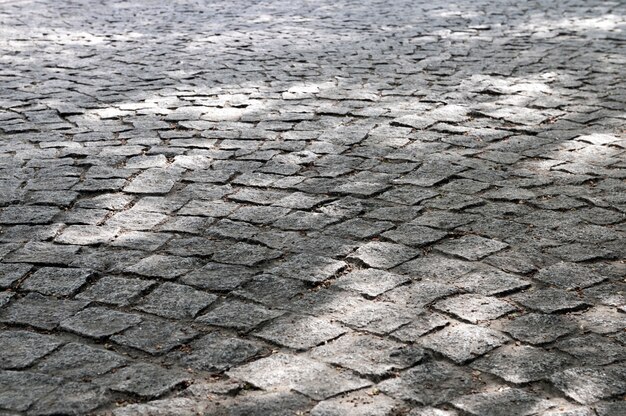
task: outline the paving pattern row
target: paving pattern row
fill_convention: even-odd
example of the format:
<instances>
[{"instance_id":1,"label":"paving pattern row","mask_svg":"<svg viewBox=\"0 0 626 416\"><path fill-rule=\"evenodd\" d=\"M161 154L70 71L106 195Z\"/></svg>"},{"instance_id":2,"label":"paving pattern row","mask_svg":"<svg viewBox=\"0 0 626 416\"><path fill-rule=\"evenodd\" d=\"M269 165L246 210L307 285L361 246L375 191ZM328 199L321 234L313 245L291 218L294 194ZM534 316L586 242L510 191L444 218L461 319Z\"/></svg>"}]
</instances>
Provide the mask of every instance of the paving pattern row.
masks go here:
<instances>
[{"instance_id":1,"label":"paving pattern row","mask_svg":"<svg viewBox=\"0 0 626 416\"><path fill-rule=\"evenodd\" d=\"M626 414L626 83L626 5L622 1L368 0L310 1L2 0L0 10L0 415L143 415L614 416Z\"/></svg>"}]
</instances>

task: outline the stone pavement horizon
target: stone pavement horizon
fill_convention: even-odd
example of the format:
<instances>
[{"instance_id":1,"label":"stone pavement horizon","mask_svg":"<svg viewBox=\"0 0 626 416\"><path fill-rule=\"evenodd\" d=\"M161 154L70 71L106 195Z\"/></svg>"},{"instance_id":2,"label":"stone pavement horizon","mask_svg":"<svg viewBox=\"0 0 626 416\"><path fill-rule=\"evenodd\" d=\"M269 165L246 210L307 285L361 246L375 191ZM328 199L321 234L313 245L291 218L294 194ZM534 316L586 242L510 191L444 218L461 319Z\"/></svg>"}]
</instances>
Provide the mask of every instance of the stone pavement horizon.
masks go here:
<instances>
[{"instance_id":1,"label":"stone pavement horizon","mask_svg":"<svg viewBox=\"0 0 626 416\"><path fill-rule=\"evenodd\" d=\"M616 416L626 414L626 304L625 300L626 252L626 4L622 1L349 1L148 1L12 1L0 0L0 415L205 415Z\"/></svg>"}]
</instances>

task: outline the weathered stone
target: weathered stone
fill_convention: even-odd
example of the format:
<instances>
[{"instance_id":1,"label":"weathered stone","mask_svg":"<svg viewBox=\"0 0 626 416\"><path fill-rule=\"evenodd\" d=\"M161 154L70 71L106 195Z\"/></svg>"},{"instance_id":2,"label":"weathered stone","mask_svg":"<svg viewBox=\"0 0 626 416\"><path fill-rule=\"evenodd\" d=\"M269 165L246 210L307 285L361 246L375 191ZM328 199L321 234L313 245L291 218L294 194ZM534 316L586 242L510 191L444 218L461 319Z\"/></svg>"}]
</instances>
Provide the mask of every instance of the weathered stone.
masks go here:
<instances>
[{"instance_id":1,"label":"weathered stone","mask_svg":"<svg viewBox=\"0 0 626 416\"><path fill-rule=\"evenodd\" d=\"M250 331L263 322L275 318L284 312L267 309L257 304L235 300L231 300L218 306L206 314L201 316L196 319L197 322L205 323L210 325L234 328L238 330Z\"/></svg>"},{"instance_id":2,"label":"weathered stone","mask_svg":"<svg viewBox=\"0 0 626 416\"><path fill-rule=\"evenodd\" d=\"M187 381L191 378L181 372L171 371L161 367L145 363L139 363L127 366L98 380L97 383L110 389L116 391L120 391L135 394L144 397L157 397L166 393L178 385Z\"/></svg>"},{"instance_id":3,"label":"weathered stone","mask_svg":"<svg viewBox=\"0 0 626 416\"><path fill-rule=\"evenodd\" d=\"M20 286L22 289L34 291L47 295L64 296L71 295L87 282L87 279L91 276L93 272L87 269L71 268L44 267L39 269L26 279Z\"/></svg>"},{"instance_id":4,"label":"weathered stone","mask_svg":"<svg viewBox=\"0 0 626 416\"><path fill-rule=\"evenodd\" d=\"M550 315L531 313L522 316L509 318L507 317L496 323L494 326L510 335L518 340L532 344L542 344L554 341L560 337L570 334L577 329L577 326L571 318L557 315Z\"/></svg>"},{"instance_id":5,"label":"weathered stone","mask_svg":"<svg viewBox=\"0 0 626 416\"><path fill-rule=\"evenodd\" d=\"M478 236L471 235L462 237L456 240L451 240L441 243L436 246L437 249L447 254L453 255L472 261L477 260L502 250L508 246L508 244L494 240L488 239Z\"/></svg>"},{"instance_id":6,"label":"weathered stone","mask_svg":"<svg viewBox=\"0 0 626 416\"><path fill-rule=\"evenodd\" d=\"M40 358L46 355L63 344L60 340L50 336L46 336L26 331L8 331L0 333L0 368L5 369L19 369L27 367Z\"/></svg>"},{"instance_id":7,"label":"weathered stone","mask_svg":"<svg viewBox=\"0 0 626 416\"><path fill-rule=\"evenodd\" d=\"M317 400L323 400L341 393L365 387L372 384L368 381L357 378L347 373L341 372L328 365L304 357L278 353L232 370L227 373L230 377L243 380L262 389L274 389L278 387L285 387L290 388Z\"/></svg>"},{"instance_id":8,"label":"weathered stone","mask_svg":"<svg viewBox=\"0 0 626 416\"><path fill-rule=\"evenodd\" d=\"M407 277L376 269L360 269L341 276L332 284L341 288L354 290L368 296L375 297L409 281Z\"/></svg>"},{"instance_id":9,"label":"weathered stone","mask_svg":"<svg viewBox=\"0 0 626 416\"><path fill-rule=\"evenodd\" d=\"M217 299L215 295L193 289L189 286L166 282L157 288L144 298L137 308L138 309L145 312L168 318L177 318L179 319L195 317L199 312Z\"/></svg>"},{"instance_id":10,"label":"weathered stone","mask_svg":"<svg viewBox=\"0 0 626 416\"><path fill-rule=\"evenodd\" d=\"M0 315L0 321L13 324L24 324L43 329L51 330L57 327L60 322L75 314L86 306L88 302L69 300L62 300L33 293L30 293L25 297L13 302Z\"/></svg>"},{"instance_id":11,"label":"weathered stone","mask_svg":"<svg viewBox=\"0 0 626 416\"><path fill-rule=\"evenodd\" d=\"M626 376L624 367L619 365L598 368L582 367L569 368L555 374L550 378L556 387L569 397L582 404L590 404L602 399L619 395L623 395L626 391Z\"/></svg>"},{"instance_id":12,"label":"weathered stone","mask_svg":"<svg viewBox=\"0 0 626 416\"><path fill-rule=\"evenodd\" d=\"M320 282L328 279L345 267L347 263L320 256L304 254L300 254L280 264L276 267L270 270L270 273L278 276L296 279L311 282Z\"/></svg>"},{"instance_id":13,"label":"weathered stone","mask_svg":"<svg viewBox=\"0 0 626 416\"><path fill-rule=\"evenodd\" d=\"M481 321L496 319L517 309L513 306L497 298L473 294L462 294L457 296L442 300L434 304L434 307L442 311L453 314L462 319L474 323Z\"/></svg>"},{"instance_id":14,"label":"weathered stone","mask_svg":"<svg viewBox=\"0 0 626 416\"><path fill-rule=\"evenodd\" d=\"M328 320L302 315L286 315L275 320L261 329L254 332L254 335L278 344L284 346L296 349L308 349L337 337L347 332L345 328Z\"/></svg>"},{"instance_id":15,"label":"weathered stone","mask_svg":"<svg viewBox=\"0 0 626 416\"><path fill-rule=\"evenodd\" d=\"M393 371L409 367L420 361L425 354L421 348L402 344L367 335L348 333L333 341L315 348L311 351L310 356L321 361L351 369L362 375L368 375L383 376Z\"/></svg>"},{"instance_id":16,"label":"weathered stone","mask_svg":"<svg viewBox=\"0 0 626 416\"><path fill-rule=\"evenodd\" d=\"M47 357L33 368L36 372L75 379L90 378L102 375L113 369L126 364L128 360L119 355L112 352L100 349L89 347L85 345L76 343L71 343L64 346Z\"/></svg>"},{"instance_id":17,"label":"weathered stone","mask_svg":"<svg viewBox=\"0 0 626 416\"><path fill-rule=\"evenodd\" d=\"M414 367L401 373L399 377L386 380L378 385L379 389L389 396L419 404L428 405L435 405L451 401L467 393L480 386L479 382L472 379L471 375L460 368L444 362L431 361Z\"/></svg>"},{"instance_id":18,"label":"weathered stone","mask_svg":"<svg viewBox=\"0 0 626 416\"><path fill-rule=\"evenodd\" d=\"M507 337L497 331L479 326L459 323L447 327L439 331L430 334L424 337L419 340L419 345L442 354L459 364L472 360L501 345L508 341Z\"/></svg>"},{"instance_id":19,"label":"weathered stone","mask_svg":"<svg viewBox=\"0 0 626 416\"><path fill-rule=\"evenodd\" d=\"M569 361L565 356L554 352L549 352L538 348L527 346L514 346L508 345L500 348L473 362L471 366L476 369L497 375L505 380L515 384L526 383L533 381L548 379L553 373L564 366Z\"/></svg>"},{"instance_id":20,"label":"weathered stone","mask_svg":"<svg viewBox=\"0 0 626 416\"><path fill-rule=\"evenodd\" d=\"M588 304L575 295L558 289L546 288L521 293L512 296L511 299L529 308L537 310L541 312L548 313L562 312L576 310L584 307Z\"/></svg>"},{"instance_id":21,"label":"weathered stone","mask_svg":"<svg viewBox=\"0 0 626 416\"><path fill-rule=\"evenodd\" d=\"M354 253L350 257L361 261L371 267L383 269L388 269L398 265L418 256L420 254L415 250L399 244L386 243L382 242L371 242L362 246Z\"/></svg>"},{"instance_id":22,"label":"weathered stone","mask_svg":"<svg viewBox=\"0 0 626 416\"><path fill-rule=\"evenodd\" d=\"M102 307L93 307L84 309L72 317L61 322L60 326L64 329L85 336L95 338L103 338L122 331L142 321L140 316L121 312Z\"/></svg>"},{"instance_id":23,"label":"weathered stone","mask_svg":"<svg viewBox=\"0 0 626 416\"><path fill-rule=\"evenodd\" d=\"M530 394L523 390L513 388L509 388L494 392L480 393L464 396L452 402L455 406L472 415L489 416L504 416L512 414L523 416L535 414L551 407L551 403L547 400L543 400L538 396Z\"/></svg>"},{"instance_id":24,"label":"weathered stone","mask_svg":"<svg viewBox=\"0 0 626 416\"><path fill-rule=\"evenodd\" d=\"M185 366L195 368L203 371L220 372L236 366L266 352L264 346L258 343L245 340L216 333L212 333L193 342L188 346L191 348L172 352L168 355L168 359Z\"/></svg>"},{"instance_id":25,"label":"weathered stone","mask_svg":"<svg viewBox=\"0 0 626 416\"><path fill-rule=\"evenodd\" d=\"M155 318L142 317L142 321L134 326L117 335L113 335L110 339L115 342L122 345L138 349L154 355L164 354L172 349L185 343L196 337L199 333L197 330L187 325Z\"/></svg>"},{"instance_id":26,"label":"weathered stone","mask_svg":"<svg viewBox=\"0 0 626 416\"><path fill-rule=\"evenodd\" d=\"M44 398L60 385L62 380L57 377L53 377L41 374L21 371L0 371L0 408L10 411L25 411L38 401Z\"/></svg>"},{"instance_id":27,"label":"weathered stone","mask_svg":"<svg viewBox=\"0 0 626 416\"><path fill-rule=\"evenodd\" d=\"M391 414L395 409L401 407L398 402L384 395L365 392L360 391L322 401L317 404L311 411L311 416L339 416L348 414L356 416L386 416Z\"/></svg>"},{"instance_id":28,"label":"weathered stone","mask_svg":"<svg viewBox=\"0 0 626 416\"><path fill-rule=\"evenodd\" d=\"M75 299L89 300L121 306L127 305L136 297L157 283L139 279L125 278L108 276L101 279L77 295Z\"/></svg>"}]
</instances>

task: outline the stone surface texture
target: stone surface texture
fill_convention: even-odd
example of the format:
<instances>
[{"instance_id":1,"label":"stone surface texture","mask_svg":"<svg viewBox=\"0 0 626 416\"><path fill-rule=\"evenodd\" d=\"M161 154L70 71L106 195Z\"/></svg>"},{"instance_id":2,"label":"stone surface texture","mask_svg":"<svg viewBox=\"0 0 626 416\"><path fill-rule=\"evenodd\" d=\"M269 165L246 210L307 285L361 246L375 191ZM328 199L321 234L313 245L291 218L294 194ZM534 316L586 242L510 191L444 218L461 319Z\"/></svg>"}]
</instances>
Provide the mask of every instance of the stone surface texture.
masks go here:
<instances>
[{"instance_id":1,"label":"stone surface texture","mask_svg":"<svg viewBox=\"0 0 626 416\"><path fill-rule=\"evenodd\" d=\"M618 0L513 1L479 0L318 0L160 1L138 0L0 0L0 415L368 415L383 416L508 415L623 415L626 384L626 2Z\"/></svg>"}]
</instances>

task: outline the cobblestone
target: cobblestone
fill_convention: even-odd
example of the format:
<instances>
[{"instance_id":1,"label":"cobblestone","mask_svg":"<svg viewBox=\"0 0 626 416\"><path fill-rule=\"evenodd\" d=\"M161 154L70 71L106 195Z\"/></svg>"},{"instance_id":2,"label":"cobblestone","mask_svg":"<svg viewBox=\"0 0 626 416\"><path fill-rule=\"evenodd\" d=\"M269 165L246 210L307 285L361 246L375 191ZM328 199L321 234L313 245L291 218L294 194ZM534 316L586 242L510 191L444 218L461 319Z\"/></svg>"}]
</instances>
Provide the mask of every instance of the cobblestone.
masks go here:
<instances>
[{"instance_id":1,"label":"cobblestone","mask_svg":"<svg viewBox=\"0 0 626 416\"><path fill-rule=\"evenodd\" d=\"M624 58L625 9L622 1L507 2L506 7L494 0L424 1L340 0L151 2L144 0L81 1L0 1L0 399L0 414L23 415L83 414L104 415L377 415L444 416L477 415L609 416L623 414L626 311L624 276L626 201Z\"/></svg>"}]
</instances>

